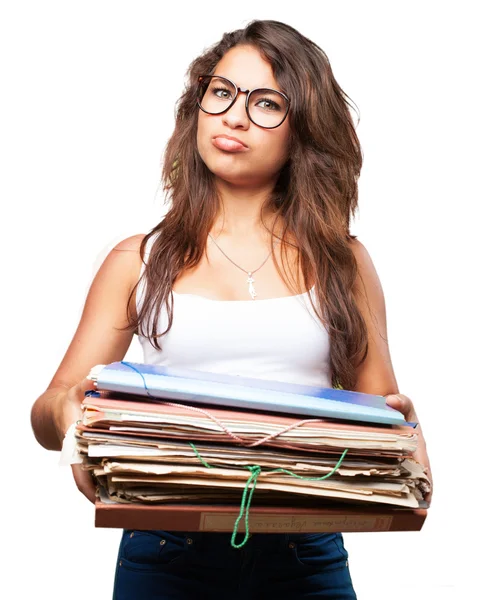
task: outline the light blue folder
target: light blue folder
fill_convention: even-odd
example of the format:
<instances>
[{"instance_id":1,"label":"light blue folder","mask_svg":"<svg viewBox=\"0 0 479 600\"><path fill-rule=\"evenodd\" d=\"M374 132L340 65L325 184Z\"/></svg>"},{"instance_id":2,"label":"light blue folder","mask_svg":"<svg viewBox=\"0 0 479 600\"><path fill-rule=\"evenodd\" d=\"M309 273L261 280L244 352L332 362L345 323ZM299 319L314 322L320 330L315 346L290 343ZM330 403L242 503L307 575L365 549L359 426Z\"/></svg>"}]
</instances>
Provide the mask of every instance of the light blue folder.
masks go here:
<instances>
[{"instance_id":1,"label":"light blue folder","mask_svg":"<svg viewBox=\"0 0 479 600\"><path fill-rule=\"evenodd\" d=\"M338 389L318 387L184 369L120 361L105 366L100 370L94 367L95 374L92 378L96 381L97 389L192 403L201 405L206 404L223 407L299 415L312 418L323 417L373 423L403 425L415 425L406 422L402 414L386 404L384 396L363 393Z\"/></svg>"}]
</instances>

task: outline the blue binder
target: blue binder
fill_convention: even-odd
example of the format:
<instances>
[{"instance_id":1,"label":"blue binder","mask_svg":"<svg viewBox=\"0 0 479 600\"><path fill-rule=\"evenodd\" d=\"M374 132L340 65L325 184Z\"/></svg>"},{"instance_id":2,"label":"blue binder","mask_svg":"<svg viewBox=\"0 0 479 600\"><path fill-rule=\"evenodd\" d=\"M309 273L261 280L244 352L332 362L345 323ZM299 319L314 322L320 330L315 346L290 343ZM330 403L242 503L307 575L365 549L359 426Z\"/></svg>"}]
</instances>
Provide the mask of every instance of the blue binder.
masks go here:
<instances>
[{"instance_id":1,"label":"blue binder","mask_svg":"<svg viewBox=\"0 0 479 600\"><path fill-rule=\"evenodd\" d=\"M383 396L330 388L319 387L199 371L195 370L121 361L104 366L100 365L92 369L90 376L96 383L97 390L104 390L162 399L187 402L201 405L205 404L231 408L292 414L312 418L330 418L382 424L401 425L416 425L406 422L402 413L388 406Z\"/></svg>"}]
</instances>

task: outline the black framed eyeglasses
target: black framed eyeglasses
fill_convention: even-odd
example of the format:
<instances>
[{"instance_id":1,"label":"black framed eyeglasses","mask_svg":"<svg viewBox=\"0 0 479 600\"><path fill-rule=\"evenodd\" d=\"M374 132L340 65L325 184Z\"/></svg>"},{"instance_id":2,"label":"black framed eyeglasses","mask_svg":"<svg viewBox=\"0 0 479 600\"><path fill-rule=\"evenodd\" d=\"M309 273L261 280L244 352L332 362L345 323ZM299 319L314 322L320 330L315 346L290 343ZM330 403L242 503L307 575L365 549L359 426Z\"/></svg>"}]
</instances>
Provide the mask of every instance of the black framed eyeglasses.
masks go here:
<instances>
[{"instance_id":1,"label":"black framed eyeglasses","mask_svg":"<svg viewBox=\"0 0 479 600\"><path fill-rule=\"evenodd\" d=\"M235 83L225 77L216 75L200 75L198 79L197 102L200 109L207 114L216 115L224 113L235 103L240 92L246 94L245 106L248 117L256 125L263 128L272 129L280 126L286 118L290 105L290 100L284 93L268 88L258 88L251 90L238 87Z\"/></svg>"}]
</instances>

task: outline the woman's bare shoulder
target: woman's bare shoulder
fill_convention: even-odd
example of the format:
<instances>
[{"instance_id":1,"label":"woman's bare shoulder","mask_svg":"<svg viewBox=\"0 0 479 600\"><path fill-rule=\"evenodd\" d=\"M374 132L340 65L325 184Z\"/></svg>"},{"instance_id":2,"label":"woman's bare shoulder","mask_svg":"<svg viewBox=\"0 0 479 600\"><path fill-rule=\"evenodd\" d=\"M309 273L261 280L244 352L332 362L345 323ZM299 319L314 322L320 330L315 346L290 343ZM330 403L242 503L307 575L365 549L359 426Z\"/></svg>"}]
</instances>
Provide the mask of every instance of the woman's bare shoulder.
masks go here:
<instances>
[{"instance_id":1,"label":"woman's bare shoulder","mask_svg":"<svg viewBox=\"0 0 479 600\"><path fill-rule=\"evenodd\" d=\"M126 249L134 250L138 250L142 240L146 237L146 233L139 233L126 238L120 241L117 245L122 247Z\"/></svg>"},{"instance_id":2,"label":"woman's bare shoulder","mask_svg":"<svg viewBox=\"0 0 479 600\"><path fill-rule=\"evenodd\" d=\"M363 243L356 237L350 237L349 242L352 250L357 260L363 261L369 257L369 253Z\"/></svg>"},{"instance_id":3,"label":"woman's bare shoulder","mask_svg":"<svg viewBox=\"0 0 479 600\"><path fill-rule=\"evenodd\" d=\"M116 244L113 249L119 251L128 251L140 254L139 253L141 243L147 234L141 233L140 234L136 234L123 239Z\"/></svg>"},{"instance_id":4,"label":"woman's bare shoulder","mask_svg":"<svg viewBox=\"0 0 479 600\"><path fill-rule=\"evenodd\" d=\"M364 244L356 238L350 238L350 246L355 257L360 278L365 285L364 279L367 279L370 285L377 286L379 283L379 278L372 259Z\"/></svg>"},{"instance_id":5,"label":"woman's bare shoulder","mask_svg":"<svg viewBox=\"0 0 479 600\"><path fill-rule=\"evenodd\" d=\"M141 268L142 262L141 253L140 255L141 244L146 235L143 233L139 233L125 238L116 243L109 253L105 262L113 264L120 263L124 266L131 277L129 283L130 283L130 287L135 284Z\"/></svg>"}]
</instances>

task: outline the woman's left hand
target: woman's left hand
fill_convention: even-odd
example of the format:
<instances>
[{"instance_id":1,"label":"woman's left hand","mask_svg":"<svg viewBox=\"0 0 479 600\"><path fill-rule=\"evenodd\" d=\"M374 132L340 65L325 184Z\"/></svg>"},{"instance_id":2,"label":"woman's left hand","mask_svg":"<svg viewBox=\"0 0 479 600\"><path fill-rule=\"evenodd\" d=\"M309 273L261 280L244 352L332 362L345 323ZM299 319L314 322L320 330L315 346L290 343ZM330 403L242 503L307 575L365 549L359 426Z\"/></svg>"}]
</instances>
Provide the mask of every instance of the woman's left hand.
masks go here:
<instances>
[{"instance_id":1,"label":"woman's left hand","mask_svg":"<svg viewBox=\"0 0 479 600\"><path fill-rule=\"evenodd\" d=\"M417 449L413 456L415 460L425 467L425 472L430 482L431 489L424 498L428 504L431 504L433 483L431 469L426 447L426 443L418 419L412 400L403 394L392 394L386 396L386 403L393 408L401 412L404 416L406 421L411 422L417 422L418 424L415 429L418 435L418 444Z\"/></svg>"}]
</instances>

